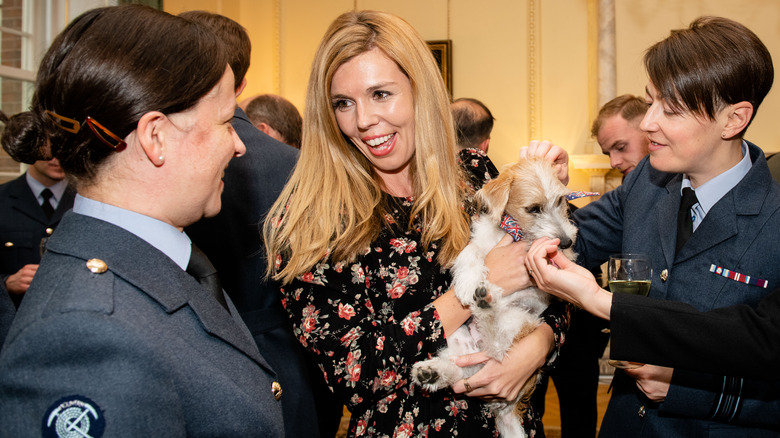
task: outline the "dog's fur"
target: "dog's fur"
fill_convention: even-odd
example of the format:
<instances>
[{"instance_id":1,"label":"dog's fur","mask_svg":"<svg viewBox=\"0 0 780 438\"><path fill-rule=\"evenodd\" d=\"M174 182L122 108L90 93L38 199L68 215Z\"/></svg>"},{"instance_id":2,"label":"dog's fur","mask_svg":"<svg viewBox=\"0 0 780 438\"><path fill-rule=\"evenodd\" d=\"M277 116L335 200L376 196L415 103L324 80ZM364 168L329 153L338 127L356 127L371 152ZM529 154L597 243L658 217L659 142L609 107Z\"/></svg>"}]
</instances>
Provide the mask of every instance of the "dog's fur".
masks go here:
<instances>
[{"instance_id":1,"label":"dog's fur","mask_svg":"<svg viewBox=\"0 0 780 438\"><path fill-rule=\"evenodd\" d=\"M540 315L548 307L550 296L535 287L530 287L502 297L504 290L486 280L488 270L484 263L485 255L507 234L499 226L505 213L516 220L525 234L524 241L529 246L536 239L543 237L560 238L560 246L571 260L575 256L570 249L576 237L576 229L569 219L566 198L569 191L556 177L552 163L542 158L531 158L505 167L498 178L487 183L475 196L481 214L473 221L471 241L457 257L452 268L454 289L459 301L471 309L473 316L471 323L465 324L447 339L448 345L434 358L416 363L412 371L413 381L431 392L450 386L457 381L474 375L482 365L461 368L455 365L451 358L465 354L481 351L500 361L515 341L531 333L541 322ZM490 403L490 408L496 416L498 430L504 438L525 436L520 418L541 375L539 371L527 381L516 400L508 403L498 402Z\"/></svg>"}]
</instances>

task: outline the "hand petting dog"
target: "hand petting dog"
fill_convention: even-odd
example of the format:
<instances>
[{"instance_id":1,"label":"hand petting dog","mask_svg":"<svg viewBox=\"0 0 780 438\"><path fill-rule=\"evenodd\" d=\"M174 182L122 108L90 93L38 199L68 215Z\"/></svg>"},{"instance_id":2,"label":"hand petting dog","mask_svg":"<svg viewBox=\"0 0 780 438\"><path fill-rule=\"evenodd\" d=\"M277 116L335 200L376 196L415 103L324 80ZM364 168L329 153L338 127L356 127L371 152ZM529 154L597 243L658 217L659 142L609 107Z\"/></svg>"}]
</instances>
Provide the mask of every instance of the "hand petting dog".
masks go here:
<instances>
[{"instance_id":1,"label":"hand petting dog","mask_svg":"<svg viewBox=\"0 0 780 438\"><path fill-rule=\"evenodd\" d=\"M546 159L555 165L556 174L558 178L564 185L568 185L569 180L568 169L568 164L569 160L568 153L562 148L548 141L540 141L534 140L529 143L529 146L521 148L519 152L519 159L526 159L532 157L541 157Z\"/></svg>"},{"instance_id":2,"label":"hand petting dog","mask_svg":"<svg viewBox=\"0 0 780 438\"><path fill-rule=\"evenodd\" d=\"M525 259L525 265L528 271L535 281L537 286L542 290L572 303L603 319L609 319L612 297L611 293L601 288L591 272L571 261L559 251L558 240L543 237L533 242Z\"/></svg>"}]
</instances>

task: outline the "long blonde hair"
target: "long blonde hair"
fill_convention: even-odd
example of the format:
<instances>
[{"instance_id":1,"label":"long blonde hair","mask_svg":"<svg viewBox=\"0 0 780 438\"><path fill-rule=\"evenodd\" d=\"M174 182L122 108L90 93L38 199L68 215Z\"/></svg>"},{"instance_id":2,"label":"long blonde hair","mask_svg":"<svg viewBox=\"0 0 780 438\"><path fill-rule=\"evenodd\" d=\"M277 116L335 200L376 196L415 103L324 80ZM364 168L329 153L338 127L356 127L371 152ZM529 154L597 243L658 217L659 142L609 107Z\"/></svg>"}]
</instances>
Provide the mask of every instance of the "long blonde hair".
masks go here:
<instances>
[{"instance_id":1,"label":"long blonde hair","mask_svg":"<svg viewBox=\"0 0 780 438\"><path fill-rule=\"evenodd\" d=\"M412 217L419 216L423 225L422 244L426 249L435 241L442 240L438 262L446 267L467 243L469 235L468 218L461 205L466 187L456 156L457 152L449 98L437 66L427 45L410 25L397 16L377 11L357 11L342 14L330 25L315 55L307 91L301 152L298 163L286 186L270 211L263 230L269 262L268 275L285 283L306 272L327 255L334 262L350 261L378 237L386 213L381 189L370 162L344 137L337 123L331 101L331 84L335 70L355 56L375 48L382 50L409 77L414 97L415 131L415 153L411 167L415 200ZM281 257L285 259L283 269L276 265Z\"/></svg>"}]
</instances>

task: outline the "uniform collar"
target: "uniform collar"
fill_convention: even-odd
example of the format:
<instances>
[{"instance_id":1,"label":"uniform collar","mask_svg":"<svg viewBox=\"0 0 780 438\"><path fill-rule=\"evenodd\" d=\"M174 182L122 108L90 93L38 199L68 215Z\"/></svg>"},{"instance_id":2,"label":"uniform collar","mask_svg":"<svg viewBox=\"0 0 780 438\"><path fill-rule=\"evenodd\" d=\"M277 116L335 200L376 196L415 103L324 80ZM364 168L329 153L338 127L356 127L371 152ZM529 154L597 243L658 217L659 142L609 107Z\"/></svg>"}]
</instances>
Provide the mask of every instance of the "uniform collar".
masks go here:
<instances>
[{"instance_id":1,"label":"uniform collar","mask_svg":"<svg viewBox=\"0 0 780 438\"><path fill-rule=\"evenodd\" d=\"M705 214L727 193L739 183L751 169L752 163L748 147L743 139L742 146L742 159L734 166L728 170L718 175L695 189L695 191L698 203ZM686 187L692 187L688 175L684 176L680 190Z\"/></svg>"},{"instance_id":2,"label":"uniform collar","mask_svg":"<svg viewBox=\"0 0 780 438\"><path fill-rule=\"evenodd\" d=\"M189 261L191 248L191 241L187 235L171 225L156 219L128 210L87 198L77 194L74 203L73 212L102 220L122 228L137 236L156 248L172 259L175 263L185 270Z\"/></svg>"}]
</instances>

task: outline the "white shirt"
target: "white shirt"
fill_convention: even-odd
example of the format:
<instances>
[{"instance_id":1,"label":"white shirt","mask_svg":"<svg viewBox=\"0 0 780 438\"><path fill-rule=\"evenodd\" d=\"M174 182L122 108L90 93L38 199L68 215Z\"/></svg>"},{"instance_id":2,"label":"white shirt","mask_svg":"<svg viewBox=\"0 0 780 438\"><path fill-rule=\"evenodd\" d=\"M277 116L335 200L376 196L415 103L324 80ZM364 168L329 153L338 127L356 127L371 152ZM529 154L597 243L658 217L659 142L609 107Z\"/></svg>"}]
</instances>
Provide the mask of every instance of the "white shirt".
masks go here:
<instances>
[{"instance_id":1,"label":"white shirt","mask_svg":"<svg viewBox=\"0 0 780 438\"><path fill-rule=\"evenodd\" d=\"M36 196L39 205L43 205L44 199L40 192L47 188L51 191L53 195L50 199L50 203L55 211L57 208L59 203L63 196L68 184L64 179L51 186L47 187L33 177L27 171L26 176L26 181L32 192Z\"/></svg>"}]
</instances>

